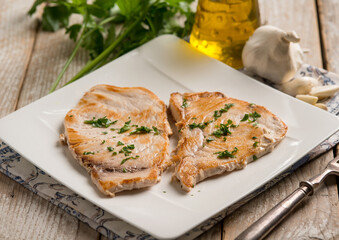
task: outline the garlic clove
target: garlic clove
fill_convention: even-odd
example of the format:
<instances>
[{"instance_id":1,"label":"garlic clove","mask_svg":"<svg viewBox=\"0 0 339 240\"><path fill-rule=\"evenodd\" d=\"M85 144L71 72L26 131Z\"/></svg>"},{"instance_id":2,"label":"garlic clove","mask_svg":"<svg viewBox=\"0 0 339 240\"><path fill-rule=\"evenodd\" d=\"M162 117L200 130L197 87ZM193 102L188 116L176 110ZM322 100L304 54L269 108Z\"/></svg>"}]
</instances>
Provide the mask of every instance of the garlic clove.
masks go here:
<instances>
[{"instance_id":1,"label":"garlic clove","mask_svg":"<svg viewBox=\"0 0 339 240\"><path fill-rule=\"evenodd\" d=\"M321 103L317 103L313 105L326 111L328 110L328 109L326 105Z\"/></svg>"},{"instance_id":2,"label":"garlic clove","mask_svg":"<svg viewBox=\"0 0 339 240\"><path fill-rule=\"evenodd\" d=\"M300 39L295 32L287 32L275 27L268 25L257 28L256 30L244 46L242 54L242 58L244 66L247 70L276 84L280 84L289 81L294 76L296 72L301 66L303 62L303 52L299 44L297 43Z\"/></svg>"},{"instance_id":3,"label":"garlic clove","mask_svg":"<svg viewBox=\"0 0 339 240\"><path fill-rule=\"evenodd\" d=\"M312 88L318 85L318 79L317 79L310 77L299 77L291 80L280 85L278 85L278 89L292 96L309 94Z\"/></svg>"},{"instance_id":4,"label":"garlic clove","mask_svg":"<svg viewBox=\"0 0 339 240\"><path fill-rule=\"evenodd\" d=\"M329 98L327 97L332 97L339 89L339 85L329 85L325 86L319 86L313 87L310 93L310 95L316 96L320 99Z\"/></svg>"},{"instance_id":5,"label":"garlic clove","mask_svg":"<svg viewBox=\"0 0 339 240\"><path fill-rule=\"evenodd\" d=\"M313 105L317 103L318 99L319 98L314 96L308 95L297 95L296 98L300 100Z\"/></svg>"}]
</instances>

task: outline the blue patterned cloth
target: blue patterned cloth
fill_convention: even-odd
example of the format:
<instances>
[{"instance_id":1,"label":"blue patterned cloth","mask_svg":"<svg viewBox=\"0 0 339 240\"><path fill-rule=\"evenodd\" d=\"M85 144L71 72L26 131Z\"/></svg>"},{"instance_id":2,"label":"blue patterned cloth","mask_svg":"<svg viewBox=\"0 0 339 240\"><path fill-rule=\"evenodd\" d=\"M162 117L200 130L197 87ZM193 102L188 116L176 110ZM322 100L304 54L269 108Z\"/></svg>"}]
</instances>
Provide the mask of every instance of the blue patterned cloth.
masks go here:
<instances>
[{"instance_id":1,"label":"blue patterned cloth","mask_svg":"<svg viewBox=\"0 0 339 240\"><path fill-rule=\"evenodd\" d=\"M22 157L4 142L0 141L0 171L6 175L30 190L66 211L99 232L111 239L154 239L152 236L111 215L70 190L39 169ZM181 237L181 239L191 239L196 237L213 226L227 215L263 191L267 189L305 163L334 147L339 141L339 133L336 133L328 139L315 148L284 173L269 182L237 203L215 216L206 221ZM339 85L339 76L333 73L308 65L304 65L295 76L309 76L319 78L323 85L331 85L335 84ZM339 115L339 93L332 98L325 102L330 113Z\"/></svg>"}]
</instances>

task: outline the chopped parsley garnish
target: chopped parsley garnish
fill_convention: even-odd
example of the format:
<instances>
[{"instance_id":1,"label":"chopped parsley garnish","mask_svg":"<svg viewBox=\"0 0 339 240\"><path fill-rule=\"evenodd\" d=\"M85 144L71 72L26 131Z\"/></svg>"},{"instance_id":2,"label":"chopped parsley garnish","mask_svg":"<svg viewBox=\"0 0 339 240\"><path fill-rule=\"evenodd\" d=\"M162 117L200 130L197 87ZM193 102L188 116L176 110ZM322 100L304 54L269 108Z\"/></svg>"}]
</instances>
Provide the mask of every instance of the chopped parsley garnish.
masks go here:
<instances>
[{"instance_id":1,"label":"chopped parsley garnish","mask_svg":"<svg viewBox=\"0 0 339 240\"><path fill-rule=\"evenodd\" d=\"M110 128L111 131L115 131L117 129L113 128Z\"/></svg>"},{"instance_id":2,"label":"chopped parsley garnish","mask_svg":"<svg viewBox=\"0 0 339 240\"><path fill-rule=\"evenodd\" d=\"M101 133L105 135L109 133L107 131L103 131L105 132L103 132Z\"/></svg>"},{"instance_id":3,"label":"chopped parsley garnish","mask_svg":"<svg viewBox=\"0 0 339 240\"><path fill-rule=\"evenodd\" d=\"M232 107L235 105L232 103L228 103L230 104L225 104L225 107L220 109L221 110L218 110L214 111L214 115L213 115L215 119L215 120L219 118L219 116L220 118L222 114L226 112Z\"/></svg>"},{"instance_id":4,"label":"chopped parsley garnish","mask_svg":"<svg viewBox=\"0 0 339 240\"><path fill-rule=\"evenodd\" d=\"M131 126L130 127L131 120L130 120L126 122L125 122L124 126L121 128L120 129L118 132L120 134L125 132L129 130L130 130Z\"/></svg>"},{"instance_id":5,"label":"chopped parsley garnish","mask_svg":"<svg viewBox=\"0 0 339 240\"><path fill-rule=\"evenodd\" d=\"M69 117L73 117L73 115L69 115Z\"/></svg>"},{"instance_id":6,"label":"chopped parsley garnish","mask_svg":"<svg viewBox=\"0 0 339 240\"><path fill-rule=\"evenodd\" d=\"M132 127L138 127L138 125L134 124L133 123Z\"/></svg>"},{"instance_id":7,"label":"chopped parsley garnish","mask_svg":"<svg viewBox=\"0 0 339 240\"><path fill-rule=\"evenodd\" d=\"M207 138L206 141L206 142L210 143L209 142L216 140L212 138Z\"/></svg>"},{"instance_id":8,"label":"chopped parsley garnish","mask_svg":"<svg viewBox=\"0 0 339 240\"><path fill-rule=\"evenodd\" d=\"M113 156L119 154L117 152L113 152L112 154Z\"/></svg>"},{"instance_id":9,"label":"chopped parsley garnish","mask_svg":"<svg viewBox=\"0 0 339 240\"><path fill-rule=\"evenodd\" d=\"M253 155L253 161L257 160L259 158L255 155Z\"/></svg>"},{"instance_id":10,"label":"chopped parsley garnish","mask_svg":"<svg viewBox=\"0 0 339 240\"><path fill-rule=\"evenodd\" d=\"M258 138L255 136L252 137L253 140Z\"/></svg>"},{"instance_id":11,"label":"chopped parsley garnish","mask_svg":"<svg viewBox=\"0 0 339 240\"><path fill-rule=\"evenodd\" d=\"M96 153L92 152L84 152L83 155L94 155Z\"/></svg>"},{"instance_id":12,"label":"chopped parsley garnish","mask_svg":"<svg viewBox=\"0 0 339 240\"><path fill-rule=\"evenodd\" d=\"M240 121L242 122L247 121L251 123L251 122L255 122L257 119L261 117L261 115L255 111L255 112L249 114L245 114L242 120Z\"/></svg>"},{"instance_id":13,"label":"chopped parsley garnish","mask_svg":"<svg viewBox=\"0 0 339 240\"><path fill-rule=\"evenodd\" d=\"M152 130L149 128L145 126L141 126L139 127L134 130L129 133L131 134L143 134L150 133Z\"/></svg>"},{"instance_id":14,"label":"chopped parsley garnish","mask_svg":"<svg viewBox=\"0 0 339 240\"><path fill-rule=\"evenodd\" d=\"M103 145L106 141L107 140L103 140L100 145Z\"/></svg>"},{"instance_id":15,"label":"chopped parsley garnish","mask_svg":"<svg viewBox=\"0 0 339 240\"><path fill-rule=\"evenodd\" d=\"M249 116L249 114L245 114L244 117L239 121L243 122L248 120Z\"/></svg>"},{"instance_id":16,"label":"chopped parsley garnish","mask_svg":"<svg viewBox=\"0 0 339 240\"><path fill-rule=\"evenodd\" d=\"M250 103L249 106L249 107L253 107L255 104L254 103Z\"/></svg>"},{"instance_id":17,"label":"chopped parsley garnish","mask_svg":"<svg viewBox=\"0 0 339 240\"><path fill-rule=\"evenodd\" d=\"M102 128L107 128L111 125L116 123L117 121L118 120L112 121L105 116L105 117L97 119L94 116L92 120L85 120L84 122L85 124L89 124L93 126L93 127Z\"/></svg>"},{"instance_id":18,"label":"chopped parsley garnish","mask_svg":"<svg viewBox=\"0 0 339 240\"><path fill-rule=\"evenodd\" d=\"M199 128L203 130L205 128L213 121L211 120L203 123L198 123L198 124L194 122L194 123L187 125L191 128L189 129Z\"/></svg>"},{"instance_id":19,"label":"chopped parsley garnish","mask_svg":"<svg viewBox=\"0 0 339 240\"><path fill-rule=\"evenodd\" d=\"M253 147L257 147L259 143L258 141L257 141L253 143Z\"/></svg>"},{"instance_id":20,"label":"chopped parsley garnish","mask_svg":"<svg viewBox=\"0 0 339 240\"><path fill-rule=\"evenodd\" d=\"M232 124L233 125L232 119L231 121L230 118L226 124L220 124L220 126L215 126L218 127L219 127L219 129L213 132L212 135L217 136L215 137L220 138L222 136L226 136L231 134L231 130L230 132L229 128Z\"/></svg>"},{"instance_id":21,"label":"chopped parsley garnish","mask_svg":"<svg viewBox=\"0 0 339 240\"><path fill-rule=\"evenodd\" d=\"M114 151L114 147L113 149L110 145L108 148L107 146L107 150L110 152L113 152Z\"/></svg>"},{"instance_id":22,"label":"chopped parsley garnish","mask_svg":"<svg viewBox=\"0 0 339 240\"><path fill-rule=\"evenodd\" d=\"M234 155L238 150L237 146L236 148L235 146L232 152L230 152L227 150L226 150L222 152L216 152L213 154L218 154L218 158L220 159L231 158L235 158L235 155Z\"/></svg>"},{"instance_id":23,"label":"chopped parsley garnish","mask_svg":"<svg viewBox=\"0 0 339 240\"><path fill-rule=\"evenodd\" d=\"M127 171L124 167L122 171L124 173L126 173Z\"/></svg>"},{"instance_id":24,"label":"chopped parsley garnish","mask_svg":"<svg viewBox=\"0 0 339 240\"><path fill-rule=\"evenodd\" d=\"M120 141L118 141L117 146L121 146L125 144Z\"/></svg>"},{"instance_id":25,"label":"chopped parsley garnish","mask_svg":"<svg viewBox=\"0 0 339 240\"><path fill-rule=\"evenodd\" d=\"M188 106L187 99L183 99L183 102L181 106L183 108L187 108Z\"/></svg>"},{"instance_id":26,"label":"chopped parsley garnish","mask_svg":"<svg viewBox=\"0 0 339 240\"><path fill-rule=\"evenodd\" d=\"M223 141L226 141L228 139L225 137L224 136Z\"/></svg>"},{"instance_id":27,"label":"chopped parsley garnish","mask_svg":"<svg viewBox=\"0 0 339 240\"><path fill-rule=\"evenodd\" d=\"M156 128L158 127L152 126L153 132L154 130L154 135L159 135L159 130Z\"/></svg>"},{"instance_id":28,"label":"chopped parsley garnish","mask_svg":"<svg viewBox=\"0 0 339 240\"><path fill-rule=\"evenodd\" d=\"M124 164L125 162L131 159L135 159L139 158L139 155L134 156L136 157L130 157L126 158L121 161L120 165Z\"/></svg>"},{"instance_id":29,"label":"chopped parsley garnish","mask_svg":"<svg viewBox=\"0 0 339 240\"><path fill-rule=\"evenodd\" d=\"M120 153L124 153L125 156L129 156L130 153L132 153L131 149L132 151L135 147L134 144L130 144L130 145L125 146L118 152Z\"/></svg>"}]
</instances>

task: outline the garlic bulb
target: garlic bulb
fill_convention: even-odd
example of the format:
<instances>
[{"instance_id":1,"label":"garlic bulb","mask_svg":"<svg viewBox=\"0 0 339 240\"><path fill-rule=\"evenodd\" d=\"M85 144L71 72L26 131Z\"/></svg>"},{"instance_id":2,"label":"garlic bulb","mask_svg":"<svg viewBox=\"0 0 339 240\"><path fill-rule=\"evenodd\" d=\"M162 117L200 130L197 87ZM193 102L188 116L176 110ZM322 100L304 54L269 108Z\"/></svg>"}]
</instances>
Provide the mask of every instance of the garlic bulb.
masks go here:
<instances>
[{"instance_id":1,"label":"garlic bulb","mask_svg":"<svg viewBox=\"0 0 339 240\"><path fill-rule=\"evenodd\" d=\"M294 31L290 32L286 32L274 26L265 25L257 29L246 43L242 53L242 58L244 66L248 71L258 75L271 81L276 84L280 84L289 81L294 76L296 72L301 66L303 62L303 52L298 43L300 39Z\"/></svg>"},{"instance_id":2,"label":"garlic bulb","mask_svg":"<svg viewBox=\"0 0 339 240\"><path fill-rule=\"evenodd\" d=\"M303 77L294 78L291 80L287 82L285 82L279 85L277 85L277 87L279 90L284 92L292 96L308 94L311 92L312 88L318 85L319 84L317 79L310 77L305 77L307 76Z\"/></svg>"}]
</instances>

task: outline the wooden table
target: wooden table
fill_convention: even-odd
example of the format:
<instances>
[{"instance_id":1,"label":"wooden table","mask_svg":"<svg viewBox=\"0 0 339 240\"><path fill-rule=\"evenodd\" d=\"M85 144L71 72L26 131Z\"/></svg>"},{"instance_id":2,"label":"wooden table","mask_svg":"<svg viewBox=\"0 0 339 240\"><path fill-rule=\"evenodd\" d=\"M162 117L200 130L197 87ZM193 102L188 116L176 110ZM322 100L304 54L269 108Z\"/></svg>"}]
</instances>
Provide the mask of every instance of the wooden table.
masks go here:
<instances>
[{"instance_id":1,"label":"wooden table","mask_svg":"<svg viewBox=\"0 0 339 240\"><path fill-rule=\"evenodd\" d=\"M68 57L74 45L62 31L55 33L42 32L38 20L25 15L34 0L27 0L23 1L15 0L10 1L0 0L0 118L40 98L48 93L52 83ZM4 175L0 173L0 239L106 239L100 234L59 208L29 191ZM289 30L294 30L302 37L301 46L309 51L304 62L339 73L339 6L337 0L259 0L262 21ZM339 239L339 229L338 191L335 177L329 177L326 182L313 197L308 199L299 207L268 236L269 239ZM199 239L233 239L242 231L295 189L301 180L305 180L321 171L337 152L335 148L302 167L228 216L224 220L202 235ZM70 78L83 66L87 59L86 52L80 52L64 77L63 82Z\"/></svg>"}]
</instances>

